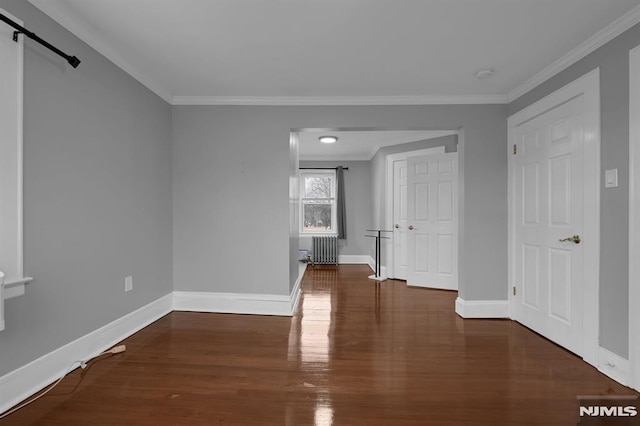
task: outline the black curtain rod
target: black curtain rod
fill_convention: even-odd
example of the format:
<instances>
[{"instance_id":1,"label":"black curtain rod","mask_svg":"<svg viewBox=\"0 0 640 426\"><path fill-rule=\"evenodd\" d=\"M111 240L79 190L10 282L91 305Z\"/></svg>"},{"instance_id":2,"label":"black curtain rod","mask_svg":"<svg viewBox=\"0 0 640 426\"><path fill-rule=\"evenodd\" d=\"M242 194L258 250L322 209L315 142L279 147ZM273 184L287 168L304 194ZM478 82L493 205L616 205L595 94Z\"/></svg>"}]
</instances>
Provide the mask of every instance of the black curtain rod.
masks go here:
<instances>
[{"instance_id":1,"label":"black curtain rod","mask_svg":"<svg viewBox=\"0 0 640 426\"><path fill-rule=\"evenodd\" d=\"M30 31L18 24L13 21L6 16L0 13L0 20L17 30L13 34L13 39L16 43L18 40L18 34L22 33L29 38L30 38L54 52L67 60L67 61L73 68L77 68L81 61L75 56L68 55Z\"/></svg>"},{"instance_id":2,"label":"black curtain rod","mask_svg":"<svg viewBox=\"0 0 640 426\"><path fill-rule=\"evenodd\" d=\"M337 170L337 167L301 167L298 169L303 170ZM343 167L343 170L349 170L349 168L347 167Z\"/></svg>"}]
</instances>

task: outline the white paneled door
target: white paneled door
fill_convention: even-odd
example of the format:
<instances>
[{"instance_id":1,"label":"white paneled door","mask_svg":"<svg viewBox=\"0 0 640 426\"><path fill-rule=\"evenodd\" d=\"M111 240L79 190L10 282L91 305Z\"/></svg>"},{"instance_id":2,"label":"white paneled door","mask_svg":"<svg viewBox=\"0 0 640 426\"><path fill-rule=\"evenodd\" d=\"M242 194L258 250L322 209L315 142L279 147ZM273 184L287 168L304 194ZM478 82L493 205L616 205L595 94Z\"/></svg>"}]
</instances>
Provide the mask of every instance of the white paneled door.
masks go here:
<instances>
[{"instance_id":1,"label":"white paneled door","mask_svg":"<svg viewBox=\"0 0 640 426\"><path fill-rule=\"evenodd\" d=\"M583 233L583 170L584 164L583 96L559 105L514 128L513 176L514 216L514 272L512 316L518 321L577 354L582 354L582 313Z\"/></svg>"},{"instance_id":2,"label":"white paneled door","mask_svg":"<svg viewBox=\"0 0 640 426\"><path fill-rule=\"evenodd\" d=\"M457 263L458 259L457 242L458 217L457 210L457 152L424 156L408 157L407 162L407 231L406 235L407 245L407 285L456 290L458 286Z\"/></svg>"}]
</instances>

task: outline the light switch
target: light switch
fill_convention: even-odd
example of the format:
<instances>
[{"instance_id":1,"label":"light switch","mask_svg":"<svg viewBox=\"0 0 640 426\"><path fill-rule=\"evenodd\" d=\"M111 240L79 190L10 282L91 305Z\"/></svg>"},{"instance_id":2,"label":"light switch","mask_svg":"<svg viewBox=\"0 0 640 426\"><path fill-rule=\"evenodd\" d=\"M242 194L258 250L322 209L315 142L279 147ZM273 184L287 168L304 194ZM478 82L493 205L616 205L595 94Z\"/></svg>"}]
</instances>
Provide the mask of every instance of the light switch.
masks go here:
<instances>
[{"instance_id":1,"label":"light switch","mask_svg":"<svg viewBox=\"0 0 640 426\"><path fill-rule=\"evenodd\" d=\"M605 171L605 188L617 187L618 185L618 170L616 169L610 169Z\"/></svg>"}]
</instances>

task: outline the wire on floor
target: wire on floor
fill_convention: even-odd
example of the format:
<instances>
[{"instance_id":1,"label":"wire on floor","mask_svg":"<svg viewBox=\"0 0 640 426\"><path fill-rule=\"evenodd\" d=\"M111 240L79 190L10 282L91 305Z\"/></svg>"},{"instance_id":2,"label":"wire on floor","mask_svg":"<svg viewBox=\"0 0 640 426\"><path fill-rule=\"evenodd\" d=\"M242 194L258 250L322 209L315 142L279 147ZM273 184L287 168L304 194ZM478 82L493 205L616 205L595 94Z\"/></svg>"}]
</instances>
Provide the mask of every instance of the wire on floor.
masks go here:
<instances>
[{"instance_id":1,"label":"wire on floor","mask_svg":"<svg viewBox=\"0 0 640 426\"><path fill-rule=\"evenodd\" d=\"M37 400L44 396L54 388L72 371L79 366L83 369L87 367L87 363L96 358L109 354L113 355L124 352L126 349L126 345L119 345L85 360L75 360L60 377L43 391L33 397L0 415L0 419L4 418Z\"/></svg>"}]
</instances>

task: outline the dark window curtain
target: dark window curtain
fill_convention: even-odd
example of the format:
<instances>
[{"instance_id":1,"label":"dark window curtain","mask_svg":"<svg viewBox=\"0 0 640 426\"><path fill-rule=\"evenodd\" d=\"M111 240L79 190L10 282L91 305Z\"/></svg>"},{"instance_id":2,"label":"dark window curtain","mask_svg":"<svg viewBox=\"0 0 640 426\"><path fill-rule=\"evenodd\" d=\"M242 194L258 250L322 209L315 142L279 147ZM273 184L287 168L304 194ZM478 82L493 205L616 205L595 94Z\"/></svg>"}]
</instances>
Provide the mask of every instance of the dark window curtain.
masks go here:
<instances>
[{"instance_id":1,"label":"dark window curtain","mask_svg":"<svg viewBox=\"0 0 640 426\"><path fill-rule=\"evenodd\" d=\"M344 184L344 171L342 166L336 167L337 199L337 223L338 239L346 239L347 234L346 219L345 195Z\"/></svg>"}]
</instances>

